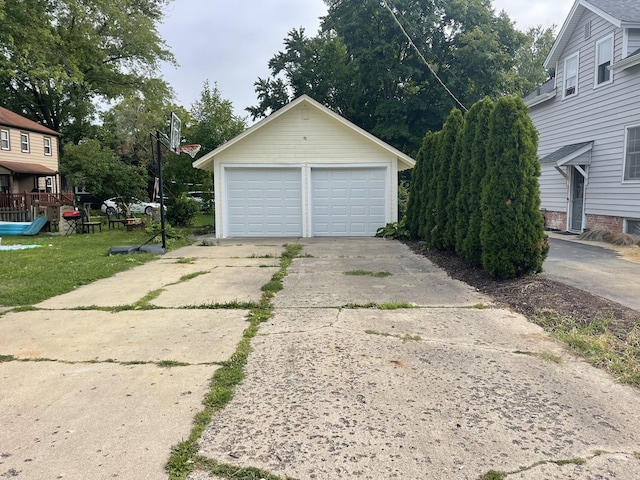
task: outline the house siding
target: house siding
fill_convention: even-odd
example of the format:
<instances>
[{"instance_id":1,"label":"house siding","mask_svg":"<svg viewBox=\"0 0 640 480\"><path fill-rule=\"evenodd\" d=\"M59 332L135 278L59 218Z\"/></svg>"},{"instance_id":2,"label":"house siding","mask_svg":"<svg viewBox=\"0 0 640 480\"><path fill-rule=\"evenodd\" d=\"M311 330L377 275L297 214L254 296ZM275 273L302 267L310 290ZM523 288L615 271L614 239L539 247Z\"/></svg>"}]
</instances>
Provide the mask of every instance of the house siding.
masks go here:
<instances>
[{"instance_id":1,"label":"house siding","mask_svg":"<svg viewBox=\"0 0 640 480\"><path fill-rule=\"evenodd\" d=\"M54 135L48 135L36 132L10 127L0 125L0 129L9 131L9 138L10 150L0 150L0 159L13 162L25 162L42 165L56 172L59 170L58 137ZM27 192L31 191L34 187L31 180L22 181L15 179L13 186L14 193ZM29 134L29 152L21 152L21 133ZM51 155L45 155L44 148L44 137L51 139ZM58 182L57 186L53 184L53 191L60 191L59 176L51 176L52 182ZM38 188L45 189L45 179L40 177ZM9 174L11 173L0 167L0 174Z\"/></svg>"},{"instance_id":2,"label":"house siding","mask_svg":"<svg viewBox=\"0 0 640 480\"><path fill-rule=\"evenodd\" d=\"M627 126L640 124L640 65L613 74L613 83L594 86L595 66L595 43L614 32L614 63L623 59L624 31L587 9L579 18L577 27L557 62L556 83L558 94L555 98L530 108L530 115L539 132L539 154L540 159L566 145L587 141L594 141L586 189L585 212L588 226L597 223L597 219L609 216L639 218L640 214L640 182L623 182L625 130ZM543 165L541 180L541 208L560 212L567 212L568 185L564 177L551 165ZM578 51L580 56L577 95L563 99L562 91L564 71L564 59ZM584 39L584 24L591 20L591 35L589 39Z\"/></svg>"}]
</instances>

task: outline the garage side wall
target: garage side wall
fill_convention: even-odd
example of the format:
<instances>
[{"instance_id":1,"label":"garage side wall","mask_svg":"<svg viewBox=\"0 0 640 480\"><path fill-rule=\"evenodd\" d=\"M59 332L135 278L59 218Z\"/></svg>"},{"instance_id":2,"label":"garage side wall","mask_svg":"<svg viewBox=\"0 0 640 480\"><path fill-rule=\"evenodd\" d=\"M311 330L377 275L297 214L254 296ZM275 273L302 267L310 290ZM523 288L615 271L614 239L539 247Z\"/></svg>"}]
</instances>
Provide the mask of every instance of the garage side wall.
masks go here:
<instances>
[{"instance_id":1,"label":"garage side wall","mask_svg":"<svg viewBox=\"0 0 640 480\"><path fill-rule=\"evenodd\" d=\"M215 156L213 166L216 196L216 235L220 238L229 237L229 224L226 186L227 172L234 168L279 168L288 167L301 169L302 188L303 236L312 236L310 188L311 172L315 167L356 168L383 168L386 173L385 194L385 222L397 221L397 183L398 161L395 155L365 136L318 109L303 103L258 129Z\"/></svg>"}]
</instances>

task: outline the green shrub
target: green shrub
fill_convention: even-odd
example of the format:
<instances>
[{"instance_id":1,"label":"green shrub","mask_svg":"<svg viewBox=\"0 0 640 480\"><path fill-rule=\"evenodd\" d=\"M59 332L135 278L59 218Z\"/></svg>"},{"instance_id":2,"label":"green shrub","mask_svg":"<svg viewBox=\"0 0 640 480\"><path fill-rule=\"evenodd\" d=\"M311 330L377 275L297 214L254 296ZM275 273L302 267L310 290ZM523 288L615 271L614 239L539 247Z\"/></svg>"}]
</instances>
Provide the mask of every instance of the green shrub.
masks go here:
<instances>
[{"instance_id":1,"label":"green shrub","mask_svg":"<svg viewBox=\"0 0 640 480\"><path fill-rule=\"evenodd\" d=\"M196 217L200 210L200 204L195 200L185 196L181 196L168 202L166 215L166 219L174 226L193 226Z\"/></svg>"},{"instance_id":2,"label":"green shrub","mask_svg":"<svg viewBox=\"0 0 640 480\"><path fill-rule=\"evenodd\" d=\"M376 232L376 237L381 237L387 239L394 239L401 240L410 238L411 235L409 230L406 225L407 221L405 216L398 222L394 222L388 223L383 227L378 228Z\"/></svg>"}]
</instances>

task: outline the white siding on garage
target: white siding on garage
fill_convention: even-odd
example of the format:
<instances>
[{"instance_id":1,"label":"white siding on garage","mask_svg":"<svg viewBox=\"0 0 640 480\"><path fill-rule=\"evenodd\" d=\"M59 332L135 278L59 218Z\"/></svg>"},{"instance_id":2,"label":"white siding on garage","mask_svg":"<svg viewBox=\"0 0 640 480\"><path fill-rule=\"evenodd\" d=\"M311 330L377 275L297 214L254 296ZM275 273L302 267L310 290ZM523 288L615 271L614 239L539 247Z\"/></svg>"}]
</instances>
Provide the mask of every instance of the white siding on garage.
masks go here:
<instances>
[{"instance_id":1,"label":"white siding on garage","mask_svg":"<svg viewBox=\"0 0 640 480\"><path fill-rule=\"evenodd\" d=\"M312 236L374 236L377 229L387 224L387 168L311 168L311 224Z\"/></svg>"},{"instance_id":2,"label":"white siding on garage","mask_svg":"<svg viewBox=\"0 0 640 480\"><path fill-rule=\"evenodd\" d=\"M302 236L302 213L301 168L227 168L225 171L226 179L227 209L227 228L228 236L235 237L268 236Z\"/></svg>"}]
</instances>

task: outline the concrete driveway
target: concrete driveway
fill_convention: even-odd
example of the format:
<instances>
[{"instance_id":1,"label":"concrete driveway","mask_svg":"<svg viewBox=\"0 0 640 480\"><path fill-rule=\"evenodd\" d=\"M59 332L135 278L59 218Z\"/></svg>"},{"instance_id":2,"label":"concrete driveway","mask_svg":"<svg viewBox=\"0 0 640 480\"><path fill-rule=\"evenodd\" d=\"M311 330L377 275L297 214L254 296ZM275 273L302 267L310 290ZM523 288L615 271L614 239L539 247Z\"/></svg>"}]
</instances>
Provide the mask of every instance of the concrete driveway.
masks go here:
<instances>
[{"instance_id":1,"label":"concrete driveway","mask_svg":"<svg viewBox=\"0 0 640 480\"><path fill-rule=\"evenodd\" d=\"M209 388L209 381L221 362L228 360L235 350L245 328L247 309L214 309L226 303L259 301L262 293L260 289L278 268L283 244L236 242L214 247L186 247L146 264L40 303L35 311L7 313L0 317L0 354L5 361L0 362L0 478L40 479L162 479L167 477L164 469L172 446L188 437L195 414L202 410L202 401ZM160 308L148 309L135 305L152 292L148 304Z\"/></svg>"},{"instance_id":2,"label":"concrete driveway","mask_svg":"<svg viewBox=\"0 0 640 480\"><path fill-rule=\"evenodd\" d=\"M254 340L246 377L228 407L214 419L200 441L200 454L224 464L259 468L284 478L311 479L365 478L370 479L477 479L491 470L509 472L508 478L524 479L594 478L640 479L640 397L636 390L616 384L605 374L576 359L521 315L489 306L490 302L466 285L450 279L427 260L400 243L375 239L302 239L304 257L295 260L275 301L275 314ZM417 307L392 310L359 308L371 302L390 308L392 302L406 302ZM220 478L202 470L190 474L189 480Z\"/></svg>"},{"instance_id":3,"label":"concrete driveway","mask_svg":"<svg viewBox=\"0 0 640 480\"><path fill-rule=\"evenodd\" d=\"M490 306L492 301L461 282L454 281L428 261L398 242L370 239L302 239L302 257L294 260L281 292L274 298L275 312L253 340L245 378L230 404L213 420L200 441L200 453L225 465L258 467L276 475L305 479L363 478L376 479L475 479L491 470L510 472L508 478L528 479L591 478L635 479L640 477L640 397L636 390L615 384L608 376L571 356L522 316ZM246 310L215 308L237 301L256 301L275 270L284 240L226 241L214 247L185 247L150 263L40 303L36 311L8 313L0 317L0 355L9 356L0 365L0 478L49 479L164 479L171 446L186 438L215 369L232 354L244 330ZM216 479L207 471L195 471L189 480Z\"/></svg>"}]
</instances>

